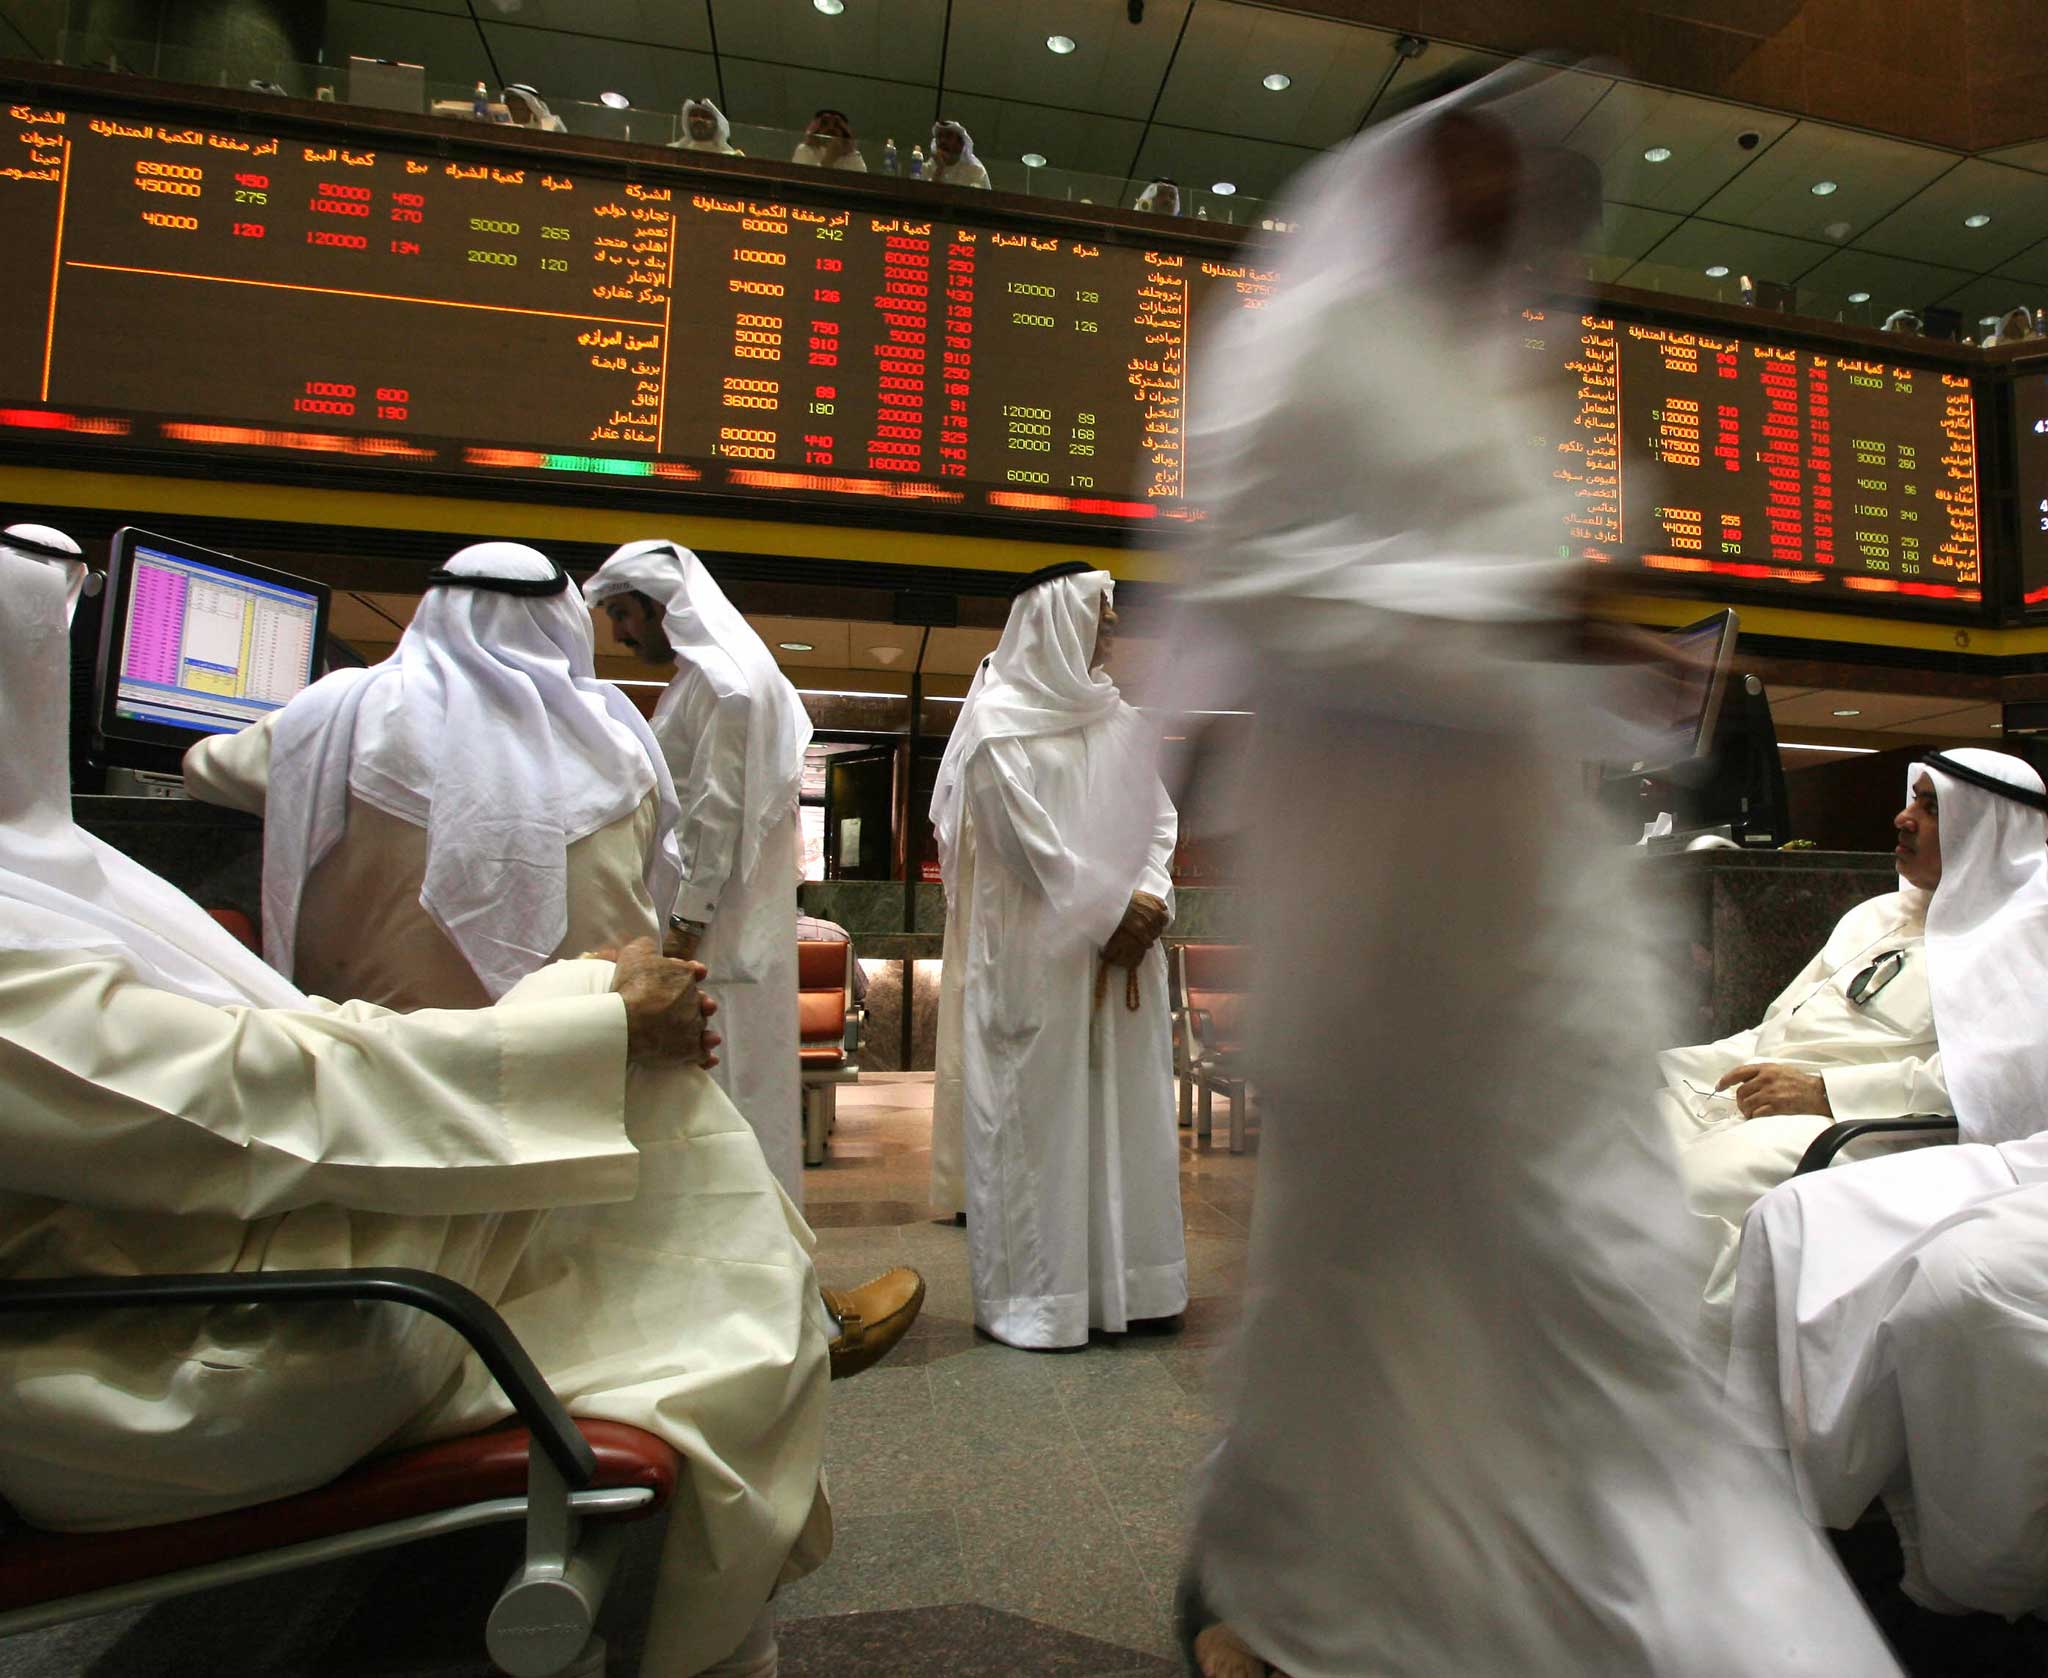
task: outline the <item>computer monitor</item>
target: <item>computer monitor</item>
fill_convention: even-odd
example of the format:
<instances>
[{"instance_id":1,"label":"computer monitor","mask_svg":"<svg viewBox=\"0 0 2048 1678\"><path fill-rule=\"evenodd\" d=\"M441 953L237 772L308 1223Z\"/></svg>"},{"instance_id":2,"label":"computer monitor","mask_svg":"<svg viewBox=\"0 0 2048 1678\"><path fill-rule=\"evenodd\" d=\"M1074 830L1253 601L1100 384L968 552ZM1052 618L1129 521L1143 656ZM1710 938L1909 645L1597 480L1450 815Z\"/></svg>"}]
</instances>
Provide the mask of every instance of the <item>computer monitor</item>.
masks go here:
<instances>
[{"instance_id":1,"label":"computer monitor","mask_svg":"<svg viewBox=\"0 0 2048 1678\"><path fill-rule=\"evenodd\" d=\"M237 731L282 706L317 677L331 594L326 586L201 547L124 526L112 540L95 678L93 735L98 755L110 766L176 773L185 750L204 734Z\"/></svg>"},{"instance_id":2,"label":"computer monitor","mask_svg":"<svg viewBox=\"0 0 2048 1678\"><path fill-rule=\"evenodd\" d=\"M1651 776L1712 754L1724 687L1737 639L1738 621L1735 611L1726 609L1666 634L1665 640L1676 656L1661 685L1662 715L1649 720L1662 736L1659 746L1637 761L1606 766L1609 776Z\"/></svg>"}]
</instances>

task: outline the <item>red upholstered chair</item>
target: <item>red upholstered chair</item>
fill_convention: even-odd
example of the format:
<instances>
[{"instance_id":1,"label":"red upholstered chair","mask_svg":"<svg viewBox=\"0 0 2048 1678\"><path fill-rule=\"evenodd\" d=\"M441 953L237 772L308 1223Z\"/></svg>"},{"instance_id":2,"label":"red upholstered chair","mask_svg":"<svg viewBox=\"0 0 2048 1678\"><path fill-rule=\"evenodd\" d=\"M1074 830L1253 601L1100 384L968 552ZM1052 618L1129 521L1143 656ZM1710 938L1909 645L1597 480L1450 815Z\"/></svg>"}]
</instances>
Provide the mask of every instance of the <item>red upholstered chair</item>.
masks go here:
<instances>
[{"instance_id":1,"label":"red upholstered chair","mask_svg":"<svg viewBox=\"0 0 2048 1678\"><path fill-rule=\"evenodd\" d=\"M1213 1092L1223 1090L1230 1104L1230 1152L1243 1153L1248 1104L1244 1041L1250 985L1250 950L1245 945L1185 943L1172 949L1169 966L1171 1000L1175 1017L1177 1069L1181 1077L1181 1124L1189 1124L1192 1106L1199 1092L1199 1139L1212 1134Z\"/></svg>"},{"instance_id":2,"label":"red upholstered chair","mask_svg":"<svg viewBox=\"0 0 2048 1678\"><path fill-rule=\"evenodd\" d=\"M804 1106L804 1158L807 1165L822 1164L835 1115L837 1087L859 1081L858 1049L863 1013L853 999L852 945L847 941L798 941L799 1051Z\"/></svg>"},{"instance_id":3,"label":"red upholstered chair","mask_svg":"<svg viewBox=\"0 0 2048 1678\"><path fill-rule=\"evenodd\" d=\"M255 926L249 915L240 909L229 907L212 907L206 912L247 948L260 955L261 943Z\"/></svg>"},{"instance_id":4,"label":"red upholstered chair","mask_svg":"<svg viewBox=\"0 0 2048 1678\"><path fill-rule=\"evenodd\" d=\"M329 1484L295 1496L183 1522L109 1533L52 1533L17 1525L0 1527L0 1636L477 1526L523 1522L524 1555L490 1613L483 1633L490 1657L511 1678L602 1674L604 1645L591 1632L623 1538L620 1524L656 1514L672 1497L682 1463L668 1443L635 1427L571 1419L497 1313L473 1292L432 1273L406 1269L349 1270L0 1282L0 1313L56 1318L82 1311L377 1300L428 1311L460 1332L515 1407L517 1422L469 1436L368 1459Z\"/></svg>"}]
</instances>

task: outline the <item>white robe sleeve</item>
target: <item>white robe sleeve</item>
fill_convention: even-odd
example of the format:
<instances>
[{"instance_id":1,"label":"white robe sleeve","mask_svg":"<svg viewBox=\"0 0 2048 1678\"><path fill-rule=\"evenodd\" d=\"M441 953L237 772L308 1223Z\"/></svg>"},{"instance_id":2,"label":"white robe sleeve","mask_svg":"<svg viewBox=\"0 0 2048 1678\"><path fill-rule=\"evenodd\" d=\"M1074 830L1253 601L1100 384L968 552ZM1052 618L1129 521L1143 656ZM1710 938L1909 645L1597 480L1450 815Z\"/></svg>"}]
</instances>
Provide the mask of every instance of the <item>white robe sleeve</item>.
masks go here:
<instances>
[{"instance_id":1,"label":"white robe sleeve","mask_svg":"<svg viewBox=\"0 0 2048 1678\"><path fill-rule=\"evenodd\" d=\"M1146 862L1135 889L1158 897L1165 903L1170 917L1175 905L1171 874L1171 862L1178 835L1178 819L1177 812L1162 782L1155 787L1157 804L1151 840Z\"/></svg>"},{"instance_id":2,"label":"white robe sleeve","mask_svg":"<svg viewBox=\"0 0 2048 1678\"><path fill-rule=\"evenodd\" d=\"M690 734L688 772L677 789L683 806L677 835L684 860L684 874L674 911L686 920L710 923L735 866L745 790L746 746L752 703L747 693L718 694L705 683L701 700L691 705L682 721Z\"/></svg>"},{"instance_id":3,"label":"white robe sleeve","mask_svg":"<svg viewBox=\"0 0 2048 1678\"><path fill-rule=\"evenodd\" d=\"M1832 1067L1822 1073L1832 1116L1838 1122L1906 1117L1925 1114L1951 1116L1954 1108L1942 1075L1939 1051L1923 1057L1911 1056L1877 1063Z\"/></svg>"},{"instance_id":4,"label":"white robe sleeve","mask_svg":"<svg viewBox=\"0 0 2048 1678\"><path fill-rule=\"evenodd\" d=\"M1062 840L1048 812L1035 796L1033 770L1028 752L1019 740L994 739L975 754L965 770L966 795L974 824L977 848L986 847L1013 873L1055 904L1070 902L1074 885L1074 858Z\"/></svg>"},{"instance_id":5,"label":"white robe sleeve","mask_svg":"<svg viewBox=\"0 0 2048 1678\"><path fill-rule=\"evenodd\" d=\"M122 962L90 952L0 952L0 1082L9 1092L1 1122L11 1190L104 1209L253 1220L317 1203L388 1214L446 1215L622 1200L635 1192L638 1158L625 1133L625 1006L612 992L541 1002L512 997L495 1009L397 1014L360 1002L298 1011L216 1007L141 984Z\"/></svg>"},{"instance_id":6,"label":"white robe sleeve","mask_svg":"<svg viewBox=\"0 0 2048 1678\"><path fill-rule=\"evenodd\" d=\"M273 712L235 733L208 735L186 750L182 766L185 787L194 799L258 815L265 812L273 726L278 712Z\"/></svg>"}]
</instances>

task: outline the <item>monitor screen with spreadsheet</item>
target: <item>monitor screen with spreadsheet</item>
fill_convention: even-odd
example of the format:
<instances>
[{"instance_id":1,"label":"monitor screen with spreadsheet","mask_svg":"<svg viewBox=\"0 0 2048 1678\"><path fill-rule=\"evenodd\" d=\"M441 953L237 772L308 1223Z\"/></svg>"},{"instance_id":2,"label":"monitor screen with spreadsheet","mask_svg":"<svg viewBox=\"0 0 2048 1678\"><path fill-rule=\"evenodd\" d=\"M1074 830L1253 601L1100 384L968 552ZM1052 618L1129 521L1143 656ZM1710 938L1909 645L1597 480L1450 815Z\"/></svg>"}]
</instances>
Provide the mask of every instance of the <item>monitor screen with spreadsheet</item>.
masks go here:
<instances>
[{"instance_id":1,"label":"monitor screen with spreadsheet","mask_svg":"<svg viewBox=\"0 0 2048 1678\"><path fill-rule=\"evenodd\" d=\"M236 731L284 705L318 675L328 602L326 587L210 550L127 527L113 539L96 683L96 728L110 761L141 768L175 768L174 759L200 734Z\"/></svg>"}]
</instances>

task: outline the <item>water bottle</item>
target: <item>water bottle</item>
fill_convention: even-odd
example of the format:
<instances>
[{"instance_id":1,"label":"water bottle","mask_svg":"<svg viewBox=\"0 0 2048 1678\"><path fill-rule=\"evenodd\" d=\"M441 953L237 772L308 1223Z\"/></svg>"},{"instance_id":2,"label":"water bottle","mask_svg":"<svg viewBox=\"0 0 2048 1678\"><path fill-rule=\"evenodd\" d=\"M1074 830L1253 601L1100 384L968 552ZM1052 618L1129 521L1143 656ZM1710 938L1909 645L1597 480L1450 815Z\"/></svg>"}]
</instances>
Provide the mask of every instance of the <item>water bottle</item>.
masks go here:
<instances>
[{"instance_id":1,"label":"water bottle","mask_svg":"<svg viewBox=\"0 0 2048 1678\"><path fill-rule=\"evenodd\" d=\"M479 80L475 85L472 98L472 113L475 118L481 120L489 120L491 115L489 108L489 93L485 82Z\"/></svg>"},{"instance_id":2,"label":"water bottle","mask_svg":"<svg viewBox=\"0 0 2048 1678\"><path fill-rule=\"evenodd\" d=\"M886 140L882 155L883 172L892 175L899 174L898 152L893 137Z\"/></svg>"},{"instance_id":3,"label":"water bottle","mask_svg":"<svg viewBox=\"0 0 2048 1678\"><path fill-rule=\"evenodd\" d=\"M921 145L914 144L911 151L911 165L910 174L912 179L922 179L927 178L925 161Z\"/></svg>"}]
</instances>

